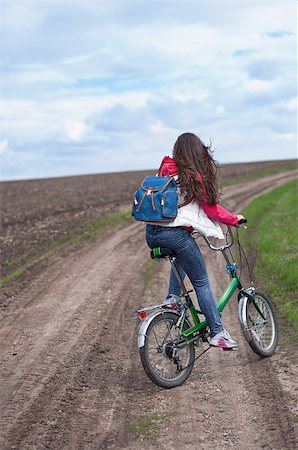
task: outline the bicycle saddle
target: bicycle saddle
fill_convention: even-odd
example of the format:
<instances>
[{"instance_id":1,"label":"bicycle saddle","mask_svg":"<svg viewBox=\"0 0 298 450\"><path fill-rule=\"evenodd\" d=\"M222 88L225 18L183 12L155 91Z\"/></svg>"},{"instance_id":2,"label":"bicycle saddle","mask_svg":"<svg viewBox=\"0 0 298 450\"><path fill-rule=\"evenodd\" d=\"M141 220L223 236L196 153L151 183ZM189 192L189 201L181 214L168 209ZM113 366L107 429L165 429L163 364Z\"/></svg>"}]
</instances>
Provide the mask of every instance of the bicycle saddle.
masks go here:
<instances>
[{"instance_id":1,"label":"bicycle saddle","mask_svg":"<svg viewBox=\"0 0 298 450\"><path fill-rule=\"evenodd\" d=\"M153 248L150 253L152 259L159 259L167 257L174 257L176 256L176 252L173 250L168 248L162 247L155 247L157 248Z\"/></svg>"}]
</instances>

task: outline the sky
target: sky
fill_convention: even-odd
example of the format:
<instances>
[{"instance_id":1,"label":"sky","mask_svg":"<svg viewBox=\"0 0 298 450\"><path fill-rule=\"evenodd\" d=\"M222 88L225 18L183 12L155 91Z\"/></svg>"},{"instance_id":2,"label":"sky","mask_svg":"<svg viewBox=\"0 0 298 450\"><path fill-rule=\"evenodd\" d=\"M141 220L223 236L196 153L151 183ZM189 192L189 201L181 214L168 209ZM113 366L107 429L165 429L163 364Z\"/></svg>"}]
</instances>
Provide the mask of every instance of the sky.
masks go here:
<instances>
[{"instance_id":1,"label":"sky","mask_svg":"<svg viewBox=\"0 0 298 450\"><path fill-rule=\"evenodd\" d=\"M157 168L164 155L170 155L175 141L180 134L189 131L195 133L207 144L212 143L215 160L224 163L297 158L297 6L295 0L269 1L223 0L219 1L107 0L46 0L0 0L0 61L1 66L0 143L0 180L13 180L124 171Z\"/></svg>"}]
</instances>

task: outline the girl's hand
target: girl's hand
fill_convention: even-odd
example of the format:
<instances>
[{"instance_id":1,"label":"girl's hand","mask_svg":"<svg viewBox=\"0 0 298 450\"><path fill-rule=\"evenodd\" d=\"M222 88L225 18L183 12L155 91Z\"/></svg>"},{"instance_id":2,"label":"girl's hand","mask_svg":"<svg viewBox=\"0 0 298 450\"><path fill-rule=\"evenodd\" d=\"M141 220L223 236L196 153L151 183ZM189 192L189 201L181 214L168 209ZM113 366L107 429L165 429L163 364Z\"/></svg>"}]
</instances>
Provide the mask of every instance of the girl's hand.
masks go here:
<instances>
[{"instance_id":1,"label":"girl's hand","mask_svg":"<svg viewBox=\"0 0 298 450\"><path fill-rule=\"evenodd\" d=\"M238 224L242 222L243 223L247 222L247 221L243 215L236 215L238 220Z\"/></svg>"}]
</instances>

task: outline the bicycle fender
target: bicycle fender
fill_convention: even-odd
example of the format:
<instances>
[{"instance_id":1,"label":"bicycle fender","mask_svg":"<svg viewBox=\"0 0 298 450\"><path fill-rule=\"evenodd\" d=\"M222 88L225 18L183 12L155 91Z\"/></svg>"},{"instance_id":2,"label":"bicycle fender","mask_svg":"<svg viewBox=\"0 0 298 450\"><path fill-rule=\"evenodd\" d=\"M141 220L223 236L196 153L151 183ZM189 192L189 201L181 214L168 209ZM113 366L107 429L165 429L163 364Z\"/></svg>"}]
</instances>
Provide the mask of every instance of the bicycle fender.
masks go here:
<instances>
[{"instance_id":1,"label":"bicycle fender","mask_svg":"<svg viewBox=\"0 0 298 450\"><path fill-rule=\"evenodd\" d=\"M246 310L247 306L248 298L247 296L242 296L239 301L238 307L238 311L241 328L242 331L247 342L250 342L252 339L251 332L250 334L249 328L246 317Z\"/></svg>"},{"instance_id":2,"label":"bicycle fender","mask_svg":"<svg viewBox=\"0 0 298 450\"><path fill-rule=\"evenodd\" d=\"M137 341L137 345L139 349L143 347L145 343L145 338L147 334L147 330L152 320L160 314L163 314L170 311L169 310L167 309L162 309L152 314L145 319L141 325L141 326L139 330ZM174 313L176 312L171 311L172 312L178 316L176 317L180 317L179 314Z\"/></svg>"}]
</instances>

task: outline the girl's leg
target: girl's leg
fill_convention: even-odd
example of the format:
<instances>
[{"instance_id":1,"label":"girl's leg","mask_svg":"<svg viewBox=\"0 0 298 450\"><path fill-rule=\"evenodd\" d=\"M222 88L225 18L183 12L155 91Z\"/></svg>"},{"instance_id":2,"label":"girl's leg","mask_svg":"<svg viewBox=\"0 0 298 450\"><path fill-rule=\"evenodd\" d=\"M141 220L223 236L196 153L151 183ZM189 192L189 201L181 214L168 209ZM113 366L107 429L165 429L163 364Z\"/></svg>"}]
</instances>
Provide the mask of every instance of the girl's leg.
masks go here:
<instances>
[{"instance_id":1,"label":"girl's leg","mask_svg":"<svg viewBox=\"0 0 298 450\"><path fill-rule=\"evenodd\" d=\"M186 245L183 250L177 252L177 262L187 274L195 290L198 300L200 308L205 316L210 328L212 338L214 336L218 333L223 330L221 318L216 306L216 302L212 292L205 264L199 248L193 238L189 235L186 240Z\"/></svg>"},{"instance_id":2,"label":"girl's leg","mask_svg":"<svg viewBox=\"0 0 298 450\"><path fill-rule=\"evenodd\" d=\"M173 227L161 227L148 225L146 235L148 245L152 248L156 246L162 246L170 248L176 251L177 256L176 261L179 267L179 271L183 276L183 272L187 274L196 292L200 308L205 316L210 328L212 337L223 330L220 316L216 307L216 303L213 295L211 289L204 261L198 246L190 234L184 229ZM180 295L180 289L178 282L174 278L174 274L171 274L171 278L169 292L171 294Z\"/></svg>"}]
</instances>

